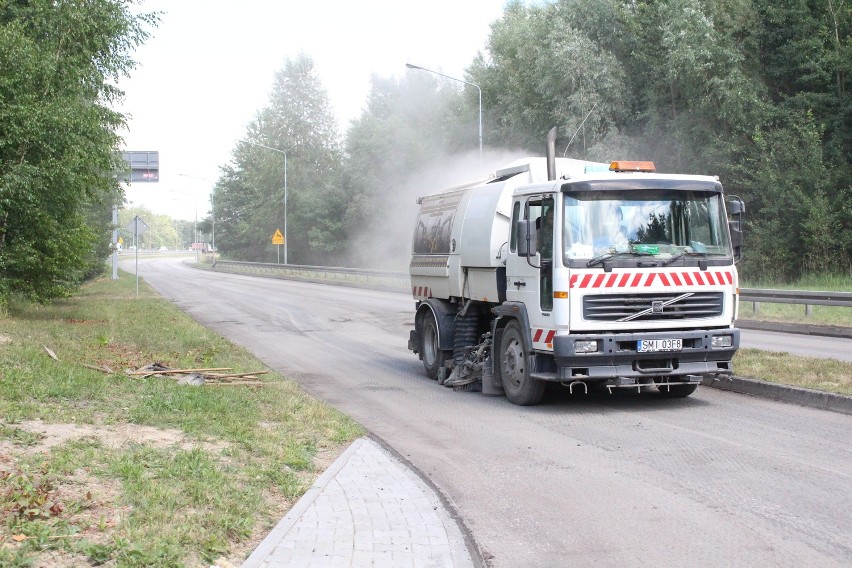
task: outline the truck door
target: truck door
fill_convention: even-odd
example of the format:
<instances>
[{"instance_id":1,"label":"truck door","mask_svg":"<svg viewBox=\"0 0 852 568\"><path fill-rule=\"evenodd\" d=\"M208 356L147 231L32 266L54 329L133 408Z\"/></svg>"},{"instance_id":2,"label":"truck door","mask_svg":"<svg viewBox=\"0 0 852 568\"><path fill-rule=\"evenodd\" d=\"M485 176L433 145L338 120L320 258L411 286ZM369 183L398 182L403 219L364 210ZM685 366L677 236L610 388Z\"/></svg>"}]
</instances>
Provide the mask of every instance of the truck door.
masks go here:
<instances>
[{"instance_id":1,"label":"truck door","mask_svg":"<svg viewBox=\"0 0 852 568\"><path fill-rule=\"evenodd\" d=\"M516 200L513 205L512 232L510 243L510 253L507 259L507 300L523 302L526 306L534 342L534 348L543 348L549 331L554 329L551 314L553 306L553 280L554 222L554 200L552 196L535 196ZM534 256L527 257L518 255L518 237L516 228L520 219L529 221L530 230L535 232L537 252ZM544 330L539 336L536 342L537 330Z\"/></svg>"}]
</instances>

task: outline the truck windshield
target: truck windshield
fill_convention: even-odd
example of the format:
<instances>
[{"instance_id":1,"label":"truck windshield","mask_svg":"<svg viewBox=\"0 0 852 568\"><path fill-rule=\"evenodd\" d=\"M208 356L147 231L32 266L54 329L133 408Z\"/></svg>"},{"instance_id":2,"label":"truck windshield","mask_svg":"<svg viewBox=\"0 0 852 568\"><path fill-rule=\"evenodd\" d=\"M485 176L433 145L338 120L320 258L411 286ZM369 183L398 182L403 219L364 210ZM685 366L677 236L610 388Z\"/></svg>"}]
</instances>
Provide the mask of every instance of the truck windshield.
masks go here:
<instances>
[{"instance_id":1,"label":"truck windshield","mask_svg":"<svg viewBox=\"0 0 852 568\"><path fill-rule=\"evenodd\" d=\"M563 255L566 262L582 261L584 265L590 260L601 257L633 259L650 256L665 262L689 262L697 258L718 257L730 257L731 251L728 231L721 194L715 192L666 190L643 190L640 197L636 191L604 191L567 193L564 200Z\"/></svg>"}]
</instances>

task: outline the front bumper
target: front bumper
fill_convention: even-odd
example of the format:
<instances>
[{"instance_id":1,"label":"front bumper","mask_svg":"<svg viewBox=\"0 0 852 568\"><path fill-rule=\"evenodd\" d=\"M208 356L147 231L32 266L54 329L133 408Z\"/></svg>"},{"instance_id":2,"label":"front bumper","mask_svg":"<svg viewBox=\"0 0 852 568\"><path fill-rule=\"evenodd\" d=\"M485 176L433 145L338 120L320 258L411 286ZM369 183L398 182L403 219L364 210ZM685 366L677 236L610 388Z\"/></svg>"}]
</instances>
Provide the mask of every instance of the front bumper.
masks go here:
<instances>
[{"instance_id":1,"label":"front bumper","mask_svg":"<svg viewBox=\"0 0 852 568\"><path fill-rule=\"evenodd\" d=\"M585 381L606 380L619 378L682 377L689 375L707 376L732 375L732 359L739 346L740 329L720 329L710 329L607 334L583 334L557 335L553 341L555 369L534 374L535 378L556 381ZM652 339L682 339L682 350L644 353L637 352L637 341ZM577 341L597 341L598 351L590 353L577 353L574 348ZM730 347L714 348L712 344L713 336L730 336Z\"/></svg>"}]
</instances>

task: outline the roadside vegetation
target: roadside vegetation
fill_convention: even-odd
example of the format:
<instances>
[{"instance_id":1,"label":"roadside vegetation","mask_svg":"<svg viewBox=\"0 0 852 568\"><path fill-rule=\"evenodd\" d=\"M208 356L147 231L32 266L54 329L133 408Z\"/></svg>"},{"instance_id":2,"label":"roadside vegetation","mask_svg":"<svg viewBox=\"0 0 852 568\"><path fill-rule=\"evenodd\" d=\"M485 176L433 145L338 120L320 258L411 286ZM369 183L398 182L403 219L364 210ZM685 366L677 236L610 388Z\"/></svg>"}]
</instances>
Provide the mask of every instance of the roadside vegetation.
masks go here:
<instances>
[{"instance_id":1,"label":"roadside vegetation","mask_svg":"<svg viewBox=\"0 0 852 568\"><path fill-rule=\"evenodd\" d=\"M739 315L741 319L845 327L852 327L852 312L849 308L829 306L811 306L809 314L804 305L772 303L763 302L756 305L752 302L740 302ZM766 279L753 279L739 283L742 288L778 289L783 290L804 290L834 292L852 292L852 277L824 275L804 275L793 282L783 283Z\"/></svg>"},{"instance_id":2,"label":"roadside vegetation","mask_svg":"<svg viewBox=\"0 0 852 568\"><path fill-rule=\"evenodd\" d=\"M756 379L774 383L852 396L852 363L838 360L804 357L796 356L788 353L772 352L753 349L739 349L734 359L734 376Z\"/></svg>"},{"instance_id":3,"label":"roadside vegetation","mask_svg":"<svg viewBox=\"0 0 852 568\"><path fill-rule=\"evenodd\" d=\"M134 278L123 273L119 280L100 279L85 286L77 296L45 306L13 302L0 322L0 566L208 566L220 559L238 565L346 444L364 432L358 424L305 394L296 384L273 373L260 375L263 386L223 385L186 386L164 377L133 377L124 373L158 361L172 368L232 368L236 373L269 371L245 350L202 328L143 284L136 300Z\"/></svg>"}]
</instances>

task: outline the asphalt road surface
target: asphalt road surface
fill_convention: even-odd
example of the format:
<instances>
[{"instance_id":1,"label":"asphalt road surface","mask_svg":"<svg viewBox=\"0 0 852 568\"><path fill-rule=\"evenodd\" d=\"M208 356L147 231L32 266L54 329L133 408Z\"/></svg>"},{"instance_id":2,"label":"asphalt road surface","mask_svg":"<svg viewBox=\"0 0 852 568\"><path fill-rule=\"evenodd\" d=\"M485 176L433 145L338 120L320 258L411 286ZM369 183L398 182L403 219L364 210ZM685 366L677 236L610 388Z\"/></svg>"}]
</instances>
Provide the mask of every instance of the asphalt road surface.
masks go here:
<instances>
[{"instance_id":1,"label":"asphalt road surface","mask_svg":"<svg viewBox=\"0 0 852 568\"><path fill-rule=\"evenodd\" d=\"M780 352L786 352L801 356L823 358L831 358L846 361L852 361L852 340L845 338L831 338L812 335L798 335L768 331L744 330L741 333L741 347Z\"/></svg>"},{"instance_id":2,"label":"asphalt road surface","mask_svg":"<svg viewBox=\"0 0 852 568\"><path fill-rule=\"evenodd\" d=\"M406 349L414 302L404 294L199 271L177 259L140 261L140 275L198 321L249 349L273 369L301 383L309 392L350 415L391 446L435 485L460 515L488 564L496 568L587 566L744 566L852 566L852 417L702 387L687 400L665 400L653 394L571 397L559 390L549 393L541 406L523 408L481 394L453 392L427 379L416 356Z\"/></svg>"}]
</instances>

